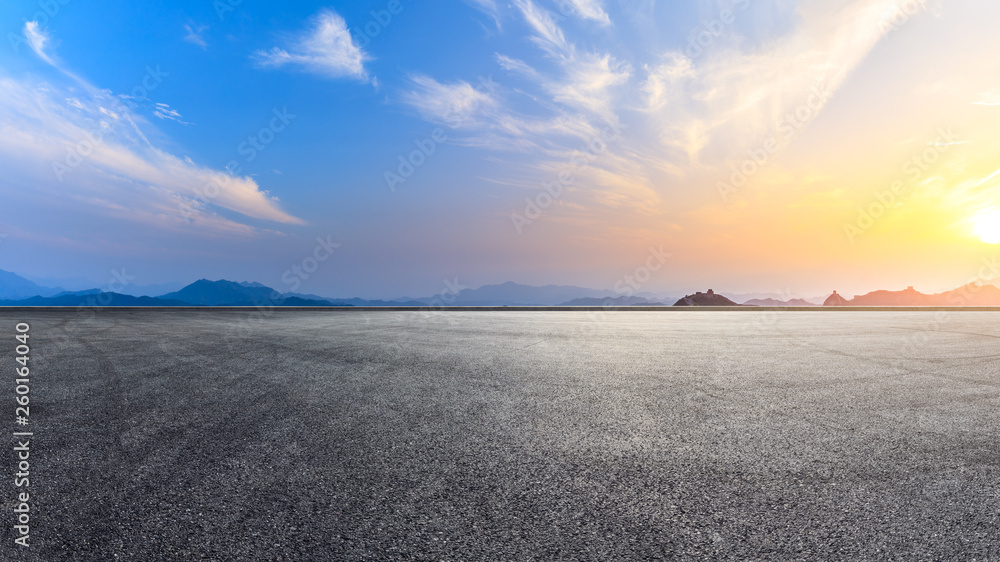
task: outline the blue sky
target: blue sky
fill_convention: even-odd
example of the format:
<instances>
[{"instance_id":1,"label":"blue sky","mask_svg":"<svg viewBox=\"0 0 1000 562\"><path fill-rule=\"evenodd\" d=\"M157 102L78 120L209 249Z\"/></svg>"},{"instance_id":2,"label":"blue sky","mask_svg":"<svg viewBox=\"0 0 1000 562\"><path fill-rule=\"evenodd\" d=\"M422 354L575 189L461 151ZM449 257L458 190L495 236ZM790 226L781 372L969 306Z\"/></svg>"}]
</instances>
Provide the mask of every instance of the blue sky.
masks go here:
<instances>
[{"instance_id":1,"label":"blue sky","mask_svg":"<svg viewBox=\"0 0 1000 562\"><path fill-rule=\"evenodd\" d=\"M860 244L843 230L916 144L931 145L940 127L972 123L986 142L998 88L996 63L967 55L969 36L988 32L974 2L899 0L812 1L478 0L439 2L297 2L287 6L232 0L163 3L87 2L6 2L0 11L5 42L0 51L0 166L0 268L35 276L105 278L124 267L139 285L223 278L258 281L288 291L287 271L322 254L313 271L297 277L296 290L339 296L383 297L437 293L447 278L471 286L508 280L611 288L660 247L676 257L644 290L671 291L704 286L813 295L880 260L920 250L919 240L891 246L908 227L883 219ZM934 166L952 165L947 181L968 187L964 214L988 208L993 172L977 165L956 172L955 150ZM912 284L916 275L944 288L968 277L961 263L950 276L931 277L919 266L879 268L872 282ZM777 141L764 170L730 193L719 185L769 138ZM985 249L965 239L959 257L972 266ZM815 261L804 240L836 257L833 269ZM955 94L942 93L938 71L962 78ZM921 204L894 214L893 222L934 203L930 186ZM899 101L926 90L929 97L909 106ZM863 144L877 137L879 164ZM985 159L982 143L961 161ZM959 259L948 245L939 249L941 260ZM785 116L809 106L801 123ZM977 137L970 124L961 143Z\"/></svg>"}]
</instances>

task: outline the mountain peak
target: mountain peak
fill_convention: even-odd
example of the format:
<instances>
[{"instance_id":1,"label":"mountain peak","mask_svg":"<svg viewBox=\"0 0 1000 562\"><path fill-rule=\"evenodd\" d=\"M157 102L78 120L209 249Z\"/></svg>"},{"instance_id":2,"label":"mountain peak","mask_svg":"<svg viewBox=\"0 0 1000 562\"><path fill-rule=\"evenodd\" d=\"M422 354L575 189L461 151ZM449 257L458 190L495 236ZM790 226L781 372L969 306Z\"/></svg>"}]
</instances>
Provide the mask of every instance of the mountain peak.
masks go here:
<instances>
[{"instance_id":1,"label":"mountain peak","mask_svg":"<svg viewBox=\"0 0 1000 562\"><path fill-rule=\"evenodd\" d=\"M208 306L230 305L250 303L255 304L270 302L276 300L280 295L277 291L258 283L240 283L223 279L216 281L205 279L200 279L177 291L163 295L159 298L184 301L195 305Z\"/></svg>"},{"instance_id":2,"label":"mountain peak","mask_svg":"<svg viewBox=\"0 0 1000 562\"><path fill-rule=\"evenodd\" d=\"M676 302L673 306L742 306L722 295L715 293L712 289L708 289L706 293L698 292L692 295L687 295Z\"/></svg>"}]
</instances>

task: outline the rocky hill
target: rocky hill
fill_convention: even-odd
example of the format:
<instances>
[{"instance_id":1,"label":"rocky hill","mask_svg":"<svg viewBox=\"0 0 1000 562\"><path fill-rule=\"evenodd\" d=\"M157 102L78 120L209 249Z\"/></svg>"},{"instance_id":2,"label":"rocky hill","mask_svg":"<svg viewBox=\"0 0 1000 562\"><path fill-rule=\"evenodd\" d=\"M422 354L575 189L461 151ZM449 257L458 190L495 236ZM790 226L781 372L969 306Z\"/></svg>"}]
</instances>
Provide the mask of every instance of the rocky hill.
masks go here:
<instances>
[{"instance_id":1,"label":"rocky hill","mask_svg":"<svg viewBox=\"0 0 1000 562\"><path fill-rule=\"evenodd\" d=\"M688 295L678 300L673 306L742 306L721 295L717 294L710 288L706 293L698 292L692 295Z\"/></svg>"}]
</instances>

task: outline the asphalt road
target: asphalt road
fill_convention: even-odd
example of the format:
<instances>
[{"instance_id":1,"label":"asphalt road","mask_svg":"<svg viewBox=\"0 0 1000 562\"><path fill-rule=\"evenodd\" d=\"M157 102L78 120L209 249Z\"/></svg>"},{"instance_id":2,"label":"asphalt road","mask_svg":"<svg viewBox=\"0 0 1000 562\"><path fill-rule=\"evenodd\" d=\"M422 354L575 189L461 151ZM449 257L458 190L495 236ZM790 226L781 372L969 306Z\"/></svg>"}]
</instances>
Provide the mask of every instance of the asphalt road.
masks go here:
<instances>
[{"instance_id":1,"label":"asphalt road","mask_svg":"<svg viewBox=\"0 0 1000 562\"><path fill-rule=\"evenodd\" d=\"M14 424L14 325L30 322L31 548L14 546L15 454L11 445L3 456L2 560L816 560L1000 560L1000 312L614 312L506 312L194 311L0 312L0 363L8 373L0 397L0 426L9 432L26 429Z\"/></svg>"}]
</instances>

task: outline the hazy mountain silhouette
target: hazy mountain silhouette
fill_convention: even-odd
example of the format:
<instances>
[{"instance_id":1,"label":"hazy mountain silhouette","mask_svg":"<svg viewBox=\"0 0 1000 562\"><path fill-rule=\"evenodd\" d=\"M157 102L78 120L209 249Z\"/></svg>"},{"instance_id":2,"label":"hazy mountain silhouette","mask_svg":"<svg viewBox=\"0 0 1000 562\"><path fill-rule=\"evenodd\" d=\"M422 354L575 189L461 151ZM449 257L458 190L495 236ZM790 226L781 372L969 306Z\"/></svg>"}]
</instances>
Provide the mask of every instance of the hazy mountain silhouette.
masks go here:
<instances>
[{"instance_id":1,"label":"hazy mountain silhouette","mask_svg":"<svg viewBox=\"0 0 1000 562\"><path fill-rule=\"evenodd\" d=\"M848 301L847 306L908 306L932 305L937 303L932 295L926 295L916 291L913 287L909 287L905 290L899 291L878 290L870 292L864 295L857 295Z\"/></svg>"},{"instance_id":2,"label":"hazy mountain silhouette","mask_svg":"<svg viewBox=\"0 0 1000 562\"><path fill-rule=\"evenodd\" d=\"M106 292L96 289L69 292L57 287L43 287L17 274L0 270L0 306L306 306L381 307L404 306L598 306L624 307L633 306L667 306L660 298L648 293L628 297L612 291L560 285L532 286L510 282L482 286L475 289L465 288L453 295L385 300L353 298L330 298L312 294L282 293L260 283L201 279L176 291L152 297ZM924 294L911 287L901 291L878 290L846 300L835 292L825 300L824 306L1000 306L1000 290L997 286L969 284L951 291L934 294ZM673 306L742 306L723 295L710 290L704 293L699 292L678 299ZM809 300L801 299L782 300L769 297L746 300L744 306L818 306Z\"/></svg>"},{"instance_id":3,"label":"hazy mountain silhouette","mask_svg":"<svg viewBox=\"0 0 1000 562\"><path fill-rule=\"evenodd\" d=\"M601 298L595 297L585 297L575 299L562 303L562 306L666 306L665 303L652 301L642 297L628 296L621 296L616 298L608 297Z\"/></svg>"},{"instance_id":4,"label":"hazy mountain silhouette","mask_svg":"<svg viewBox=\"0 0 1000 562\"><path fill-rule=\"evenodd\" d=\"M790 306L797 306L795 307L806 306L810 307L821 306L803 299L796 298L785 301L772 298L767 298L765 299L752 299L741 303L745 306L775 306L779 307Z\"/></svg>"},{"instance_id":5,"label":"hazy mountain silhouette","mask_svg":"<svg viewBox=\"0 0 1000 562\"><path fill-rule=\"evenodd\" d=\"M879 290L856 296L840 306L1000 306L1000 289L991 284L977 286L971 283L953 290L935 294L925 294L915 290L912 286L900 291Z\"/></svg>"},{"instance_id":6,"label":"hazy mountain silhouette","mask_svg":"<svg viewBox=\"0 0 1000 562\"><path fill-rule=\"evenodd\" d=\"M275 298L270 300L258 301L237 301L224 303L216 306L262 307L268 307L272 306L281 307L326 307L335 306L348 307L353 305L344 303L340 303L323 300L306 299L292 296L279 295Z\"/></svg>"},{"instance_id":7,"label":"hazy mountain silhouette","mask_svg":"<svg viewBox=\"0 0 1000 562\"><path fill-rule=\"evenodd\" d=\"M38 285L45 287L60 287L67 291L78 291L95 288L101 284L83 276L71 277L59 277L28 275L20 275Z\"/></svg>"},{"instance_id":8,"label":"hazy mountain silhouette","mask_svg":"<svg viewBox=\"0 0 1000 562\"><path fill-rule=\"evenodd\" d=\"M79 292L66 292L58 296L48 297L35 296L27 299L15 300L0 300L0 306L107 306L111 307L120 306L139 306L143 307L158 306L166 307L175 306L189 306L189 303L180 301L149 297L137 297L115 293L83 291Z\"/></svg>"},{"instance_id":9,"label":"hazy mountain silhouette","mask_svg":"<svg viewBox=\"0 0 1000 562\"><path fill-rule=\"evenodd\" d=\"M542 305L553 306L580 298L617 298L619 294L612 291L591 289L574 286L547 285L539 287L519 284L512 281L500 284L485 285L476 289L463 289L456 295L452 304L458 306L491 306L514 305Z\"/></svg>"},{"instance_id":10,"label":"hazy mountain silhouette","mask_svg":"<svg viewBox=\"0 0 1000 562\"><path fill-rule=\"evenodd\" d=\"M115 287L116 292L134 296L146 296L155 297L170 292L180 290L184 285L180 283L172 282L170 283L165 283L146 285L138 285L128 284L121 287Z\"/></svg>"},{"instance_id":11,"label":"hazy mountain silhouette","mask_svg":"<svg viewBox=\"0 0 1000 562\"><path fill-rule=\"evenodd\" d=\"M706 293L698 292L692 295L688 295L678 300L673 306L742 306L721 295L717 294L710 288Z\"/></svg>"},{"instance_id":12,"label":"hazy mountain silhouette","mask_svg":"<svg viewBox=\"0 0 1000 562\"><path fill-rule=\"evenodd\" d=\"M276 291L258 283L237 283L223 280L213 281L202 279L178 291L163 295L159 298L179 300L202 306L252 306L256 303L270 303L286 306L370 306L374 307L397 306L502 306L507 305L552 306L570 302L576 299L594 299L595 305L603 305L606 299L618 299L632 304L615 304L620 307L635 304L658 304L643 297L624 297L611 291L590 289L581 287L549 285L540 287L519 284L512 282L483 286L476 289L466 288L453 295L427 297L415 299L373 300L354 298L334 298L308 294L286 294L282 296ZM292 297L310 302L291 301Z\"/></svg>"},{"instance_id":13,"label":"hazy mountain silhouette","mask_svg":"<svg viewBox=\"0 0 1000 562\"><path fill-rule=\"evenodd\" d=\"M212 281L201 279L175 292L165 294L156 298L182 301L193 305L208 306L217 306L238 303L262 304L280 298L280 294L274 290L260 284L240 283L226 280Z\"/></svg>"},{"instance_id":14,"label":"hazy mountain silhouette","mask_svg":"<svg viewBox=\"0 0 1000 562\"><path fill-rule=\"evenodd\" d=\"M161 295L159 299L175 300L199 306L332 306L336 305L328 300L304 298L299 296L284 295L271 288L257 282L235 282L226 280L212 281L201 279L185 287L178 291ZM348 304L339 304L339 306L351 306Z\"/></svg>"},{"instance_id":15,"label":"hazy mountain silhouette","mask_svg":"<svg viewBox=\"0 0 1000 562\"><path fill-rule=\"evenodd\" d=\"M329 299L323 299L336 306L382 307L424 307L429 303L416 300L399 300L389 301L374 299L376 300L370 300L358 298L352 298L340 299L333 298Z\"/></svg>"},{"instance_id":16,"label":"hazy mountain silhouette","mask_svg":"<svg viewBox=\"0 0 1000 562\"><path fill-rule=\"evenodd\" d=\"M777 303L785 303L795 301L803 301L808 304L797 304L791 305L785 304L761 305L757 306L799 306L820 305L825 297L796 298L788 299L786 293L765 293L761 292L743 293L737 293L730 291L717 291L716 293L724 296L737 303L747 304L751 301L773 301Z\"/></svg>"},{"instance_id":17,"label":"hazy mountain silhouette","mask_svg":"<svg viewBox=\"0 0 1000 562\"><path fill-rule=\"evenodd\" d=\"M1000 306L1000 288L994 285L989 284L978 286L971 283L950 291L934 295L938 301L938 306Z\"/></svg>"},{"instance_id":18,"label":"hazy mountain silhouette","mask_svg":"<svg viewBox=\"0 0 1000 562\"><path fill-rule=\"evenodd\" d=\"M64 289L57 287L43 287L23 277L13 273L2 270L0 270L0 299L5 300L18 300L38 296L49 297L64 292Z\"/></svg>"},{"instance_id":19,"label":"hazy mountain silhouette","mask_svg":"<svg viewBox=\"0 0 1000 562\"><path fill-rule=\"evenodd\" d=\"M86 290L68 291L64 291L54 295L51 295L51 298L55 298L69 296L78 296L93 295L100 294L106 292L99 289L88 289ZM142 296L140 295L131 295L134 296ZM125 293L117 293L120 294L127 294Z\"/></svg>"}]
</instances>

